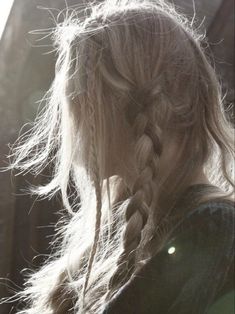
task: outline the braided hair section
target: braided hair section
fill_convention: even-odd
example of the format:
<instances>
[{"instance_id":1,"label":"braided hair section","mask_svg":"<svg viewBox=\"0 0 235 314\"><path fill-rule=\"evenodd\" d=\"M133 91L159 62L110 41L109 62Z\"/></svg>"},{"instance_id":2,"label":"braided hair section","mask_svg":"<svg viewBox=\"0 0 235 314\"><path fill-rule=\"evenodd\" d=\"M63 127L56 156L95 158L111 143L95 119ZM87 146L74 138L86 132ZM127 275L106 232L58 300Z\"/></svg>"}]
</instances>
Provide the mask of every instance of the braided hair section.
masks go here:
<instances>
[{"instance_id":1,"label":"braided hair section","mask_svg":"<svg viewBox=\"0 0 235 314\"><path fill-rule=\"evenodd\" d=\"M96 127L95 120L95 110L94 105L92 101L94 98L92 94L94 92L95 88L94 84L95 80L94 75L97 54L96 49L87 49L86 62L86 71L89 72L87 76L87 97L88 95L87 103L88 115L89 119L90 137L89 165L90 174L94 185L96 197L96 208L95 231L94 240L91 249L89 257L87 266L87 270L83 287L82 291L82 295L81 304L79 308L79 313L82 313L85 304L85 300L86 290L87 289L92 267L97 249L99 238L101 221L102 211L102 202L100 178L97 157L96 145L95 140Z\"/></svg>"},{"instance_id":2,"label":"braided hair section","mask_svg":"<svg viewBox=\"0 0 235 314\"><path fill-rule=\"evenodd\" d=\"M84 309L86 305L85 298L87 290L89 286L89 280L93 264L97 249L100 233L101 218L102 214L101 182L99 173L95 137L96 132L95 115L95 110L93 100L94 98L93 93L95 89L95 81L94 74L97 55L96 49L86 49L86 54L85 65L87 76L87 92L84 111L86 112L89 135L89 154L87 164L88 169L94 188L96 196L96 207L95 230L93 242L83 254L84 259L87 263L86 268L86 272L84 278L83 285L79 286L79 300L77 296L77 291L74 291L71 285L71 276L73 276L67 268L61 270L58 276L57 283L48 296L48 304L51 310L52 310L59 314L69 313L72 311L78 299L78 305L79 313L84 313ZM81 263L78 267L78 271L83 277L84 269L84 263ZM89 48L93 48L90 45Z\"/></svg>"},{"instance_id":3,"label":"braided hair section","mask_svg":"<svg viewBox=\"0 0 235 314\"><path fill-rule=\"evenodd\" d=\"M136 251L141 241L142 232L147 223L151 207L154 205L154 195L155 185L154 180L157 175L158 161L162 151L161 143L160 139L161 135L160 131L154 123L154 117L155 103L160 94L161 90L157 87L152 93L147 89L138 89L138 92L132 91L130 94L131 102L128 108L127 115L129 122L133 128L135 139L135 154L138 171L137 177L131 189L131 197L127 205L125 215L126 225L123 234L123 250L117 261L117 267L108 284L108 291L106 295L106 301L110 300L117 290L129 279L135 268L136 256Z\"/></svg>"}]
</instances>

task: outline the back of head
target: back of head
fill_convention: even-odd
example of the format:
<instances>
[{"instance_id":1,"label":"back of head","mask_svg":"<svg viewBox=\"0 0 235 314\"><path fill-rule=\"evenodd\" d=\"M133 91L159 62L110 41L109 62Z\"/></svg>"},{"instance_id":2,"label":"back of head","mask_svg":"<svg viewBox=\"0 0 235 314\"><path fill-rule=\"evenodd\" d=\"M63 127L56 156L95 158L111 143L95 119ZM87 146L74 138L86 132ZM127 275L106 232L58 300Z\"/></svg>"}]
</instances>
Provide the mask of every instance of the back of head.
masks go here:
<instances>
[{"instance_id":1,"label":"back of head","mask_svg":"<svg viewBox=\"0 0 235 314\"><path fill-rule=\"evenodd\" d=\"M208 62L199 42L203 37L191 29L188 20L174 11L173 7L162 1L107 1L91 8L91 13L79 27L73 19L57 33L57 41L62 53L69 48L70 54L67 65L68 79L65 94L69 104L69 111L74 119L73 129L80 131L80 161L83 166L86 162L88 149L95 146L99 176L104 179L118 174L131 188L142 169L149 164L157 178L158 185L168 190L168 199L173 190L189 185L199 168L207 164L213 165L210 160L217 148L225 153L227 149L232 152L230 127L224 116L219 84L213 69ZM168 160L169 171L161 172L161 165L169 156L168 146L173 142L178 148ZM229 174L225 171L222 175L229 184ZM87 165L86 168L91 168L95 165ZM221 180L221 173L216 179ZM227 168L226 162L222 168Z\"/></svg>"},{"instance_id":2,"label":"back of head","mask_svg":"<svg viewBox=\"0 0 235 314\"><path fill-rule=\"evenodd\" d=\"M227 191L235 186L230 175L233 155L232 129L223 112L220 87L213 69L209 63L201 46L202 36L193 30L187 18L177 13L173 6L162 1L121 0L104 2L89 6L83 11L84 17L79 16L80 11L73 8L63 23L58 25L53 35L58 53L55 77L51 90L48 104L37 123L30 138L15 150L16 159L12 166L24 170L31 168L38 173L47 163L52 151L57 153L48 161L56 164L51 183L38 189L39 194L48 195L60 190L65 204L69 210L79 207L65 230L64 243L59 257L51 261L28 282L36 289L26 291L35 309L39 311L51 309L57 311L61 304L61 300L70 291L79 311L99 313L104 304L128 279L135 270L137 259L137 248L142 253L160 219L168 213L185 190L193 181L199 169L203 168L211 182ZM72 205L68 189L71 182L76 186L79 198L75 198ZM51 284L40 296L40 304L37 300L40 291L50 279ZM60 285L66 282L69 288L62 291ZM78 242L82 246L72 255ZM54 270L53 275L47 276L51 266ZM82 286L83 295L77 293ZM88 300L82 305L85 295ZM145 229L149 232L142 236Z\"/></svg>"}]
</instances>

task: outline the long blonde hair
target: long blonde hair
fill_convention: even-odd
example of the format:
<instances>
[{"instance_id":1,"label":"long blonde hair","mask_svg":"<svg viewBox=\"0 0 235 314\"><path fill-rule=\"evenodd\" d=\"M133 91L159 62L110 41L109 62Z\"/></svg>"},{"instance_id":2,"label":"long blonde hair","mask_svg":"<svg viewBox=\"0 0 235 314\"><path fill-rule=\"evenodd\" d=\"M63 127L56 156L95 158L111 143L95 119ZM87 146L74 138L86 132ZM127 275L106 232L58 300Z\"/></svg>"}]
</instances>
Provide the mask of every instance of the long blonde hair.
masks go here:
<instances>
[{"instance_id":1,"label":"long blonde hair","mask_svg":"<svg viewBox=\"0 0 235 314\"><path fill-rule=\"evenodd\" d=\"M80 6L69 9L63 22L58 24L52 34L58 56L53 84L45 97L48 101L29 132L20 137L12 151L13 160L11 166L23 172L28 171L38 174L48 165L54 165L50 182L32 191L48 198L60 191L64 205L70 214L69 221L61 227L59 233L62 240L56 244L55 252L40 270L30 276L22 293L28 305L21 313L29 314L70 313L101 313L106 303L159 248L167 235L161 235L153 252L147 248L153 232L160 231L161 222L170 220L172 209L192 182L198 170L203 167L209 181L221 189L221 193L207 195L207 199L230 196L234 189L234 183L231 175L234 155L231 126L226 117L223 107L220 83L201 46L205 36L197 33L187 18L175 10L174 6L163 1L139 0L117 0L88 5L83 10ZM165 154L164 148L170 140L178 144L178 149L170 161L167 173L160 170Z\"/></svg>"}]
</instances>

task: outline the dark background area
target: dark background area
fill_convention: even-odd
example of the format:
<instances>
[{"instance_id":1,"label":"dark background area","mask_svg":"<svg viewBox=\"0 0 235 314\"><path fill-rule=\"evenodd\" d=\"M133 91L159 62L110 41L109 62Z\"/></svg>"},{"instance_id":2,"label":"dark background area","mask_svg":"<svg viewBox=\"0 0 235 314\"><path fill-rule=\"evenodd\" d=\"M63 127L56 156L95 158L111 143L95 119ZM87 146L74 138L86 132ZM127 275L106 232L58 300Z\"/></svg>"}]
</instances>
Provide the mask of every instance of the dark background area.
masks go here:
<instances>
[{"instance_id":1,"label":"dark background area","mask_svg":"<svg viewBox=\"0 0 235 314\"><path fill-rule=\"evenodd\" d=\"M0 140L1 162L0 167L6 166L7 162L6 156L9 152L8 143L14 143L23 125L34 119L38 106L36 101L40 100L51 84L54 75L55 53L47 53L53 49L48 38L38 42L39 36L28 33L33 30L49 28L55 26L48 11L39 9L38 6L57 9L65 9L65 0L15 0L4 32L0 44ZM50 252L49 243L54 232L53 224L58 218L57 211L63 207L58 199L38 201L30 195L24 195L22 190L28 186L28 182L39 185L44 179L42 175L34 178L30 175L13 177L10 172L1 172L0 178L0 278L7 278L0 281L0 298L11 294L11 287L17 285L21 288L23 281L22 270L29 267L34 268L41 264L45 255ZM223 85L223 89L226 94L225 105L229 106L234 101L234 7L233 0L195 0L195 4L190 0L175 0L174 2L180 11L192 17L194 12L194 5L196 11L196 23L200 28L202 32L206 32L210 44L207 50L215 64L216 70ZM5 304L0 306L0 314L14 313L13 305ZM79 0L70 0L67 5L79 4ZM57 16L56 10L51 11ZM42 257L33 258L38 255Z\"/></svg>"}]
</instances>

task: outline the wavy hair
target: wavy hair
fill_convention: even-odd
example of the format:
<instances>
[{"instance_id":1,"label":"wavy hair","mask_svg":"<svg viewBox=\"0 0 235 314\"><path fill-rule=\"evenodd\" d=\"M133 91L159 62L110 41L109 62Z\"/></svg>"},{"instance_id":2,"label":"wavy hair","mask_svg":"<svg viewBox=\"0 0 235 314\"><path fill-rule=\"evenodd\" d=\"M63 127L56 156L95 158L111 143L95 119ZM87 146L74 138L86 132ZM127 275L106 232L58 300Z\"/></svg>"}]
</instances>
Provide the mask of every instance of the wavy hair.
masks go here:
<instances>
[{"instance_id":1,"label":"wavy hair","mask_svg":"<svg viewBox=\"0 0 235 314\"><path fill-rule=\"evenodd\" d=\"M57 55L54 82L46 95L47 103L28 132L20 137L12 151L13 160L10 167L23 172L31 171L37 176L47 165L53 165L53 170L50 182L32 191L47 198L60 191L65 206L71 215L69 221L60 228L60 242L56 247L55 252L40 269L28 278L25 289L21 294L28 304L20 313L26 314L51 313L101 313L105 305L147 260L157 252L170 232L164 225L174 219L173 208L185 191L192 183L199 169L203 168L209 181L221 189L218 193L205 193L200 202L213 198L230 197L234 190L232 170L234 156L232 127L228 120L224 109L220 84L202 46L205 39L182 13L178 13L174 6L163 1L139 0L116 0L87 5L82 8L78 6L67 10L65 20L58 24L52 33ZM148 246L156 229L159 236L154 246ZM178 146L174 153L170 153L166 148L171 142ZM162 166L167 159L167 170Z\"/></svg>"}]
</instances>

